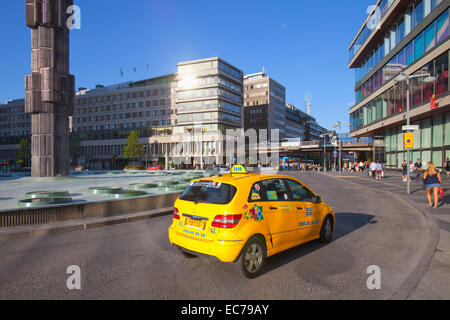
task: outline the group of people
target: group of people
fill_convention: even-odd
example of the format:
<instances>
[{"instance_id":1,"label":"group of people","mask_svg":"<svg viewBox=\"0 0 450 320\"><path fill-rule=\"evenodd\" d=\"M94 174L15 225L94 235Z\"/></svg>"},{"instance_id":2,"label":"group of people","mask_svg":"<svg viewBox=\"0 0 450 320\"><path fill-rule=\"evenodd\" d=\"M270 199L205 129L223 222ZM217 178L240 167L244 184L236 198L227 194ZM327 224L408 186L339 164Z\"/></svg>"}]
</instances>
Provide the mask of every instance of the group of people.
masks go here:
<instances>
[{"instance_id":1,"label":"group of people","mask_svg":"<svg viewBox=\"0 0 450 320\"><path fill-rule=\"evenodd\" d=\"M371 174L372 178L377 180L382 179L382 178L384 175L384 169L383 164L379 161L372 161L368 167L368 170L372 173L369 173L369 175Z\"/></svg>"},{"instance_id":2,"label":"group of people","mask_svg":"<svg viewBox=\"0 0 450 320\"><path fill-rule=\"evenodd\" d=\"M281 166L280 169L282 171L284 170L289 171L293 171L312 172L318 172L322 170L320 164L307 163L299 162L291 162L285 166Z\"/></svg>"},{"instance_id":3,"label":"group of people","mask_svg":"<svg viewBox=\"0 0 450 320\"><path fill-rule=\"evenodd\" d=\"M428 203L429 207L437 208L439 201L440 193L443 193L443 189L441 188L442 182L442 178L440 173L433 162L428 162L426 170L424 170L420 159L417 159L416 163L412 164L412 161L410 161L409 166L406 160L404 160L401 166L402 168L402 174L403 182L407 182L408 172L412 181L420 179L423 172L423 179L422 181L424 189L426 190ZM450 161L448 157L447 159L445 169L448 177L450 175Z\"/></svg>"},{"instance_id":4,"label":"group of people","mask_svg":"<svg viewBox=\"0 0 450 320\"><path fill-rule=\"evenodd\" d=\"M368 176L372 176L373 179L381 179L384 175L384 168L383 164L379 161L370 161L372 162L366 161L364 162L360 161L359 163L357 162L344 163L344 171L354 172L358 172L367 173Z\"/></svg>"},{"instance_id":5,"label":"group of people","mask_svg":"<svg viewBox=\"0 0 450 320\"><path fill-rule=\"evenodd\" d=\"M343 171L356 172L363 172L365 171L364 167L365 163L362 162L362 161L358 163L357 161L353 162L345 162L344 165Z\"/></svg>"},{"instance_id":6,"label":"group of people","mask_svg":"<svg viewBox=\"0 0 450 320\"><path fill-rule=\"evenodd\" d=\"M402 170L402 178L403 182L407 182L408 171L409 171L409 175L411 179L412 180L419 179L423 170L422 169L422 164L420 159L417 159L417 162L413 164L411 160L408 166L407 160L403 160L403 162L401 166Z\"/></svg>"},{"instance_id":7,"label":"group of people","mask_svg":"<svg viewBox=\"0 0 450 320\"><path fill-rule=\"evenodd\" d=\"M347 167L348 169L343 171L349 171L366 173L369 176L376 180L381 179L384 177L384 164L379 161L369 161L361 162L363 161L359 162L351 162Z\"/></svg>"}]
</instances>

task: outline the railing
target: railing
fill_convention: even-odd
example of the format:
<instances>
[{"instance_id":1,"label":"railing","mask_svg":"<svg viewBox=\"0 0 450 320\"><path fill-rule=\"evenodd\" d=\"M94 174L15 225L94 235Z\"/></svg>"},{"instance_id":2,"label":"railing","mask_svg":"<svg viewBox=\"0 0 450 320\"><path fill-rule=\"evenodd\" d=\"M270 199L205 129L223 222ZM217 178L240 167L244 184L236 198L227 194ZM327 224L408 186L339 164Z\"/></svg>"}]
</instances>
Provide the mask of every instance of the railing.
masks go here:
<instances>
[{"instance_id":1,"label":"railing","mask_svg":"<svg viewBox=\"0 0 450 320\"><path fill-rule=\"evenodd\" d=\"M114 200L99 202L78 203L74 204L42 208L26 209L22 209L0 212L0 228L24 226L53 223L74 220L114 216L122 214L132 213L162 208L172 207L180 193L173 193L169 194L154 195L143 197L121 200Z\"/></svg>"}]
</instances>

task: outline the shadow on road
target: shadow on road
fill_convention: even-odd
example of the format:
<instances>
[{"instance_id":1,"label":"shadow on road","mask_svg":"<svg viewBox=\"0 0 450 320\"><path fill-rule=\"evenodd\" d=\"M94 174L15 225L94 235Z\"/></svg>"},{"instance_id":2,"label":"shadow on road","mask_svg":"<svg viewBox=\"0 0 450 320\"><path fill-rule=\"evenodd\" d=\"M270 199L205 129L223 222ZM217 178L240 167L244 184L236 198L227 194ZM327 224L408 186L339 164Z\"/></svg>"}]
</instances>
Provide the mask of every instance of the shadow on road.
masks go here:
<instances>
[{"instance_id":1,"label":"shadow on road","mask_svg":"<svg viewBox=\"0 0 450 320\"><path fill-rule=\"evenodd\" d=\"M262 274L268 273L284 265L300 258L320 249L329 244L324 244L317 241L313 241L308 243L298 246L276 255L267 259L265 268ZM366 214L356 213L336 213L336 223L332 242L369 224L374 224L378 222L374 218L375 216Z\"/></svg>"}]
</instances>

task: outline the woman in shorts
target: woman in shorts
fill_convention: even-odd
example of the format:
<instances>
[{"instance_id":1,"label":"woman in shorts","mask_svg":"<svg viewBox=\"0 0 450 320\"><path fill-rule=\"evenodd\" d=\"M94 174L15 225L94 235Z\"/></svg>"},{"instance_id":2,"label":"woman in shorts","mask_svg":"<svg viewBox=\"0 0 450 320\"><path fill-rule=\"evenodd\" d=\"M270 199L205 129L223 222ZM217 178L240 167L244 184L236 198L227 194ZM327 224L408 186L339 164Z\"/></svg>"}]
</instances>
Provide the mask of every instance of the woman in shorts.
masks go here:
<instances>
[{"instance_id":1,"label":"woman in shorts","mask_svg":"<svg viewBox=\"0 0 450 320\"><path fill-rule=\"evenodd\" d=\"M382 166L381 162L377 161L377 178L379 181L382 177L383 166Z\"/></svg>"},{"instance_id":2,"label":"woman in shorts","mask_svg":"<svg viewBox=\"0 0 450 320\"><path fill-rule=\"evenodd\" d=\"M434 197L434 208L438 208L439 194L442 182L440 172L436 168L433 162L429 162L426 171L425 170L424 178L429 206L433 208L433 203L432 194Z\"/></svg>"}]
</instances>

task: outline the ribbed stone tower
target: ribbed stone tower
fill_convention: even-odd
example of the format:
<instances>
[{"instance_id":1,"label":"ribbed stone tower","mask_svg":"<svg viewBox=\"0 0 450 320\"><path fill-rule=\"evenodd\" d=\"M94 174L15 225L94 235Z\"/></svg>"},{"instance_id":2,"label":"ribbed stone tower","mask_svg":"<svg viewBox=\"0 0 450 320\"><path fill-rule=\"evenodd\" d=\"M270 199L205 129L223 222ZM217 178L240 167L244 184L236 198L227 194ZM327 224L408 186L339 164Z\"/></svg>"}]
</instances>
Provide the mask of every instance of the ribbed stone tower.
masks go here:
<instances>
[{"instance_id":1,"label":"ribbed stone tower","mask_svg":"<svg viewBox=\"0 0 450 320\"><path fill-rule=\"evenodd\" d=\"M25 78L25 112L31 113L32 151L32 177L42 177L69 176L69 116L73 114L75 83L74 76L69 74L69 30L66 24L68 19L67 8L73 4L73 0L26 0L26 25L31 28L31 63L32 73Z\"/></svg>"}]
</instances>

